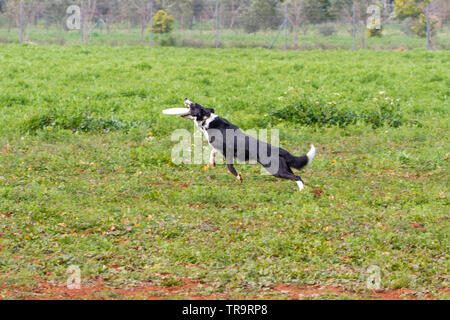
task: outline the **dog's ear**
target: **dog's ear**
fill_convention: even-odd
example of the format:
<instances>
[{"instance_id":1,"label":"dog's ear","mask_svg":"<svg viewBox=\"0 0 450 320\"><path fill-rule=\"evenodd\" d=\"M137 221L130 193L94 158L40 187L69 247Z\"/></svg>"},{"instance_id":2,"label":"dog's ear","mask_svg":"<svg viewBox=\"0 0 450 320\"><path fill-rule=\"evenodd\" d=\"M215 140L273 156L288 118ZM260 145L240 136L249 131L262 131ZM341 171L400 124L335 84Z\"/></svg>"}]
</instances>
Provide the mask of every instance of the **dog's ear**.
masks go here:
<instances>
[{"instance_id":1,"label":"dog's ear","mask_svg":"<svg viewBox=\"0 0 450 320\"><path fill-rule=\"evenodd\" d=\"M201 116L204 120L205 119L211 116L212 113L214 113L214 109L208 108L202 108L201 111Z\"/></svg>"}]
</instances>

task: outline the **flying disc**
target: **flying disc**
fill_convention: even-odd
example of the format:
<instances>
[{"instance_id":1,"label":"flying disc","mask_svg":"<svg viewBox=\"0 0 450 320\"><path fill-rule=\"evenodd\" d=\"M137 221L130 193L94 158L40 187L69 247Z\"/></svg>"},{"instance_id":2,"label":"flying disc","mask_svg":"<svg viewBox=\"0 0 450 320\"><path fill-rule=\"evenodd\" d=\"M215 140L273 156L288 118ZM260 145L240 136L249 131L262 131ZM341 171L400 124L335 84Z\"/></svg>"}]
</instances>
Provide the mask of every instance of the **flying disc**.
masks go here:
<instances>
[{"instance_id":1,"label":"flying disc","mask_svg":"<svg viewBox=\"0 0 450 320\"><path fill-rule=\"evenodd\" d=\"M164 114L171 115L182 115L190 113L188 108L170 108L162 111Z\"/></svg>"}]
</instances>

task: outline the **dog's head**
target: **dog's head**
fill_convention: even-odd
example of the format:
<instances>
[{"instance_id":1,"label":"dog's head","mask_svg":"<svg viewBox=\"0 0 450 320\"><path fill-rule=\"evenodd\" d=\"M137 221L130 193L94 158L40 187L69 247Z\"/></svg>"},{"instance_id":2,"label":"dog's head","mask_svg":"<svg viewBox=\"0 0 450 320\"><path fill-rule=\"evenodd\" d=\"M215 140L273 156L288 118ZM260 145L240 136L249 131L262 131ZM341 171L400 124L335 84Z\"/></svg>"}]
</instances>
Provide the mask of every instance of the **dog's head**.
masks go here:
<instances>
[{"instance_id":1,"label":"dog's head","mask_svg":"<svg viewBox=\"0 0 450 320\"><path fill-rule=\"evenodd\" d=\"M201 105L200 104L191 102L188 98L185 98L184 103L189 109L189 113L182 115L183 118L191 119L197 121L202 121L207 119L214 113L214 109L208 108L206 108Z\"/></svg>"}]
</instances>

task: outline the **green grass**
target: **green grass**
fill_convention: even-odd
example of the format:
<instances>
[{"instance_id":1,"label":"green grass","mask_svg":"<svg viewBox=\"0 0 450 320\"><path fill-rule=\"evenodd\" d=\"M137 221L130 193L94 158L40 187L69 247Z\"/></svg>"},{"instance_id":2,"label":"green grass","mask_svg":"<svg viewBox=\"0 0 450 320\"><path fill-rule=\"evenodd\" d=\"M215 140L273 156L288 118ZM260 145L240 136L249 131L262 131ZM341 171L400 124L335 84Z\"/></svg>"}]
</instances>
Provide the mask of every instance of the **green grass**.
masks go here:
<instances>
[{"instance_id":1,"label":"green grass","mask_svg":"<svg viewBox=\"0 0 450 320\"><path fill-rule=\"evenodd\" d=\"M311 25L306 33L299 31L299 38L298 49L302 50L321 49L351 49L353 44L351 25L336 25L337 32L330 36L324 36L320 34L318 26ZM162 36L154 35L154 43L158 45L164 42L171 46L184 47L207 48L215 47L215 40L216 34L214 26L206 25L191 29L175 29L170 35L171 41L167 41L168 36ZM365 46L370 49L381 50L395 50L401 47L405 49L417 49L426 47L426 39L413 35L407 35L402 32L399 25L389 24L384 26L382 38L365 38ZM150 33L145 30L143 42L141 41L139 28L113 25L109 34L104 30L96 29L89 35L89 44L118 46L127 45L150 45ZM232 30L224 29L219 32L220 48L267 48L275 37L277 30L260 31L253 33L247 33L239 29ZM52 26L47 30L41 25L36 26L32 25L28 40L33 43L67 45L80 44L81 38L79 31L67 31L59 27ZM444 25L437 33L433 41L433 48L439 50L449 50L450 26ZM19 42L19 34L17 29L13 28L8 31L6 24L0 25L0 42ZM287 37L288 49L294 49L294 34L289 31ZM284 34L282 33L274 44L274 48L283 48ZM357 42L358 49L364 46L359 32Z\"/></svg>"},{"instance_id":2,"label":"green grass","mask_svg":"<svg viewBox=\"0 0 450 320\"><path fill-rule=\"evenodd\" d=\"M89 46L43 46L10 44L0 46L0 234L0 270L2 286L20 285L31 289L43 280L66 283L68 265L80 265L83 281L101 278L118 287L144 282L165 286L178 286L186 276L202 281L216 294L264 296L264 288L284 283L337 285L350 290L364 291L368 266L376 265L381 268L382 288L406 288L438 293L448 286L449 219L448 212L449 141L448 137L450 81L448 74L450 56L449 52L327 51L287 52L260 50L226 50ZM275 128L280 130L281 145L297 155L305 153L313 142L318 149L318 157L301 175L307 187L300 193L294 183L260 174L259 166L237 165L245 180L240 185L222 165L209 169L201 165L174 165L171 160L171 133L178 128L192 129L192 123L181 118L164 116L161 109L181 106L184 96L214 108L217 113L243 128ZM309 105L330 106L360 115L356 121L338 127L321 119L309 125L277 116L273 113L305 102ZM386 122L374 127L364 116L381 108L382 101L395 101L395 112L403 118L399 127ZM312 190L324 191L319 198Z\"/></svg>"}]
</instances>

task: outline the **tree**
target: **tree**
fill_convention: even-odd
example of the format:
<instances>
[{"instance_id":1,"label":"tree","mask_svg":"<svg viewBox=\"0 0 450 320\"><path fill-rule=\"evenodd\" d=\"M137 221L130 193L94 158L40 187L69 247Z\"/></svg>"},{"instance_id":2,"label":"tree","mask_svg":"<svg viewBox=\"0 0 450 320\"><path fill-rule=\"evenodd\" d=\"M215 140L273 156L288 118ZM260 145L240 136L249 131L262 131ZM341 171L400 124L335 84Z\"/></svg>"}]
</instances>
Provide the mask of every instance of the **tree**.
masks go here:
<instances>
[{"instance_id":1,"label":"tree","mask_svg":"<svg viewBox=\"0 0 450 320\"><path fill-rule=\"evenodd\" d=\"M133 0L131 3L132 8L136 10L138 14L139 18L140 28L141 26L140 38L142 42L144 37L144 32L149 22L151 14L153 13L150 12L151 6L151 2L148 0Z\"/></svg>"},{"instance_id":2,"label":"tree","mask_svg":"<svg viewBox=\"0 0 450 320\"><path fill-rule=\"evenodd\" d=\"M439 27L442 28L444 24L447 24L450 17L450 4L448 0L433 0L430 5L432 14L434 15L439 22Z\"/></svg>"},{"instance_id":3,"label":"tree","mask_svg":"<svg viewBox=\"0 0 450 320\"><path fill-rule=\"evenodd\" d=\"M219 10L220 22L222 26L228 26L229 29L231 29L240 22L243 22L238 20L239 16L248 8L253 0L220 0L220 6ZM205 6L204 11L205 15L213 18L215 14L215 1L209 6Z\"/></svg>"},{"instance_id":4,"label":"tree","mask_svg":"<svg viewBox=\"0 0 450 320\"><path fill-rule=\"evenodd\" d=\"M413 22L411 24L409 27L409 31L416 35L420 37L426 37L427 21L425 14L425 9L430 0L395 0L394 7L395 13L397 18L402 21L407 19ZM438 22L438 20L434 18L430 18L430 24L431 36L434 36L436 32L436 25Z\"/></svg>"},{"instance_id":5,"label":"tree","mask_svg":"<svg viewBox=\"0 0 450 320\"><path fill-rule=\"evenodd\" d=\"M83 39L84 43L87 43L88 37L91 30L91 25L93 21L93 19L97 12L97 0L82 0L82 9L84 12L82 13L83 17L83 25L82 27L84 31L83 34Z\"/></svg>"},{"instance_id":6,"label":"tree","mask_svg":"<svg viewBox=\"0 0 450 320\"><path fill-rule=\"evenodd\" d=\"M294 34L294 46L298 47L298 32L301 27L305 25L304 32L305 34L306 32L308 24L322 23L327 21L336 19L343 13L350 12L353 4L353 0L329 0L325 1L307 0L291 0L287 2L289 6L288 15L288 19Z\"/></svg>"},{"instance_id":7,"label":"tree","mask_svg":"<svg viewBox=\"0 0 450 320\"><path fill-rule=\"evenodd\" d=\"M56 24L63 27L64 18L66 17L66 12L67 8L71 5L71 0L53 0L51 1L51 2L47 0L41 13L42 18L45 20L45 25L47 29L51 24Z\"/></svg>"},{"instance_id":8,"label":"tree","mask_svg":"<svg viewBox=\"0 0 450 320\"><path fill-rule=\"evenodd\" d=\"M204 8L204 1L202 0L192 0L191 4L192 8L193 19L197 20L196 21L200 20L201 15Z\"/></svg>"},{"instance_id":9,"label":"tree","mask_svg":"<svg viewBox=\"0 0 450 320\"><path fill-rule=\"evenodd\" d=\"M282 16L278 0L254 0L251 4L247 9L245 14L243 23L244 25L244 29L248 32L255 32L261 29L271 29L275 28L281 24L282 20Z\"/></svg>"},{"instance_id":10,"label":"tree","mask_svg":"<svg viewBox=\"0 0 450 320\"><path fill-rule=\"evenodd\" d=\"M319 22L325 22L334 19L334 17L331 5L331 1L329 0L317 0L316 2L320 11L320 18Z\"/></svg>"},{"instance_id":11,"label":"tree","mask_svg":"<svg viewBox=\"0 0 450 320\"><path fill-rule=\"evenodd\" d=\"M291 25L294 36L294 48L298 48L298 37L299 29L302 25L306 24L308 20L307 5L307 0L292 0L288 2L289 7L288 14L288 20Z\"/></svg>"},{"instance_id":12,"label":"tree","mask_svg":"<svg viewBox=\"0 0 450 320\"><path fill-rule=\"evenodd\" d=\"M120 0L100 0L97 4L96 16L93 18L97 21L97 25L99 23L105 24L107 32L110 32L110 25L114 23L116 19L121 16L120 5Z\"/></svg>"},{"instance_id":13,"label":"tree","mask_svg":"<svg viewBox=\"0 0 450 320\"><path fill-rule=\"evenodd\" d=\"M353 0L330 0L330 6L328 9L329 12L335 22L339 22L341 21L347 23L351 22L352 18L352 16Z\"/></svg>"},{"instance_id":14,"label":"tree","mask_svg":"<svg viewBox=\"0 0 450 320\"><path fill-rule=\"evenodd\" d=\"M403 20L410 17L413 18L418 18L421 13L423 12L423 7L422 9L421 4L425 3L425 0L395 0L394 7L395 13L397 18L401 20Z\"/></svg>"},{"instance_id":15,"label":"tree","mask_svg":"<svg viewBox=\"0 0 450 320\"><path fill-rule=\"evenodd\" d=\"M171 14L173 16L177 19L180 24L180 29L184 29L186 21L187 22L192 23L193 11L192 0L172 0L168 6L168 10Z\"/></svg>"},{"instance_id":16,"label":"tree","mask_svg":"<svg viewBox=\"0 0 450 320\"><path fill-rule=\"evenodd\" d=\"M23 21L24 37L23 39L25 42L28 41L30 30L31 23L39 16L43 8L46 1L44 0L11 0L7 2L8 10L14 18L16 22L16 25L19 29L21 24L20 17L20 3L23 2Z\"/></svg>"},{"instance_id":17,"label":"tree","mask_svg":"<svg viewBox=\"0 0 450 320\"><path fill-rule=\"evenodd\" d=\"M236 21L237 17L242 11L245 5L247 5L247 2L249 1L238 1L232 0L227 2L229 10L229 28L232 29Z\"/></svg>"}]
</instances>

